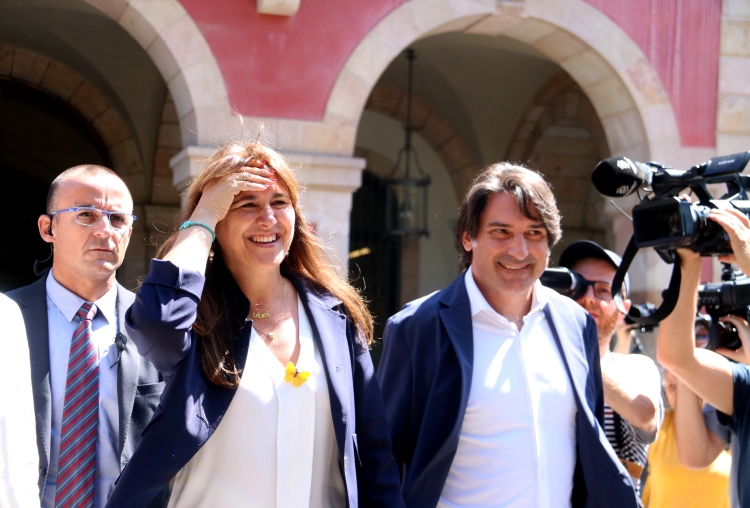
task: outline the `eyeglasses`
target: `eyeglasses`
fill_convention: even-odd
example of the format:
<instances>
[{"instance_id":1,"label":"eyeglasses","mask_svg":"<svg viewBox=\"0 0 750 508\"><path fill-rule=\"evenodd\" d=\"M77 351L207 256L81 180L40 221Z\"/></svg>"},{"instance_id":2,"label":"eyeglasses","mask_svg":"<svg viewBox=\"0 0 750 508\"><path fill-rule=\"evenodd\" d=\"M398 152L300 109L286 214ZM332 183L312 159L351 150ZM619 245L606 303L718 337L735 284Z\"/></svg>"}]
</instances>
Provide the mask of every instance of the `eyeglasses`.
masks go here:
<instances>
[{"instance_id":1,"label":"eyeglasses","mask_svg":"<svg viewBox=\"0 0 750 508\"><path fill-rule=\"evenodd\" d=\"M124 230L131 226L137 217L132 214L117 211L113 212L104 211L91 207L73 207L68 209L58 210L47 214L51 217L57 214L68 212L74 212L76 222L81 225L86 226L93 226L99 223L103 216L107 215L111 227L115 230Z\"/></svg>"},{"instance_id":2,"label":"eyeglasses","mask_svg":"<svg viewBox=\"0 0 750 508\"><path fill-rule=\"evenodd\" d=\"M611 284L603 281L591 281L584 278L579 275L579 279L578 283L581 284L580 289L582 296L586 294L589 286L593 286L593 293L596 298L603 301L610 301L613 299L611 289Z\"/></svg>"},{"instance_id":3,"label":"eyeglasses","mask_svg":"<svg viewBox=\"0 0 750 508\"><path fill-rule=\"evenodd\" d=\"M706 348L708 344L709 338L709 334L707 333L696 333L695 338L696 347L701 348Z\"/></svg>"}]
</instances>

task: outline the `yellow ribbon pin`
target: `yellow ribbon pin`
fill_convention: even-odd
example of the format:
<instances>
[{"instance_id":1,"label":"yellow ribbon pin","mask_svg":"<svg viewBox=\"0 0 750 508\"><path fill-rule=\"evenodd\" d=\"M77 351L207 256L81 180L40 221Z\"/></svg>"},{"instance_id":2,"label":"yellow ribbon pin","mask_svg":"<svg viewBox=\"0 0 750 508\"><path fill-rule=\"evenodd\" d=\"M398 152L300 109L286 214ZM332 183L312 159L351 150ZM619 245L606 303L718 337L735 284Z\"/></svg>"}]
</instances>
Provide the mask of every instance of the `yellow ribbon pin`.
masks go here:
<instances>
[{"instance_id":1,"label":"yellow ribbon pin","mask_svg":"<svg viewBox=\"0 0 750 508\"><path fill-rule=\"evenodd\" d=\"M287 382L291 382L295 387L299 387L310 377L310 372L305 371L303 372L298 371L294 364L289 361L285 369L285 373L284 380Z\"/></svg>"}]
</instances>

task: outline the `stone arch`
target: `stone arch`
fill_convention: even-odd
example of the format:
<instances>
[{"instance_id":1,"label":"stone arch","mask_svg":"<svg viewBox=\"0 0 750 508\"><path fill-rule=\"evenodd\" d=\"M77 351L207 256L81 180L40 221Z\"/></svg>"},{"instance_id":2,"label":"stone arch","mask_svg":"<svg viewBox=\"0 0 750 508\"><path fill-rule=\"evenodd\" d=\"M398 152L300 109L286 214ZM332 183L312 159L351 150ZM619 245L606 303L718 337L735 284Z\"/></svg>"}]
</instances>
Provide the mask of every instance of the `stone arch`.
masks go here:
<instances>
[{"instance_id":1,"label":"stone arch","mask_svg":"<svg viewBox=\"0 0 750 508\"><path fill-rule=\"evenodd\" d=\"M566 120L574 120L591 133L599 149L599 159L610 157L605 132L589 99L567 73L560 73L547 81L535 95L523 115L512 141L507 158L512 161L526 161L539 137L543 134L545 128L553 123Z\"/></svg>"},{"instance_id":2,"label":"stone arch","mask_svg":"<svg viewBox=\"0 0 750 508\"><path fill-rule=\"evenodd\" d=\"M226 137L225 131L237 122L230 109L225 83L217 62L207 42L192 18L177 0L84 0L89 4L98 9L115 21L137 41L149 55L162 75L173 98L179 122L183 146L210 145Z\"/></svg>"},{"instance_id":3,"label":"stone arch","mask_svg":"<svg viewBox=\"0 0 750 508\"><path fill-rule=\"evenodd\" d=\"M334 85L327 104L324 122L334 128L355 130L367 99L380 76L393 59L415 40L439 33L453 31L510 37L532 46L560 65L580 86L591 101L603 125L609 147L613 154L626 154L642 160L655 159L680 147L677 123L668 98L655 71L633 40L617 25L605 15L582 0L410 0L395 9L367 34L351 54ZM353 136L349 152L354 148Z\"/></svg>"},{"instance_id":4,"label":"stone arch","mask_svg":"<svg viewBox=\"0 0 750 508\"><path fill-rule=\"evenodd\" d=\"M564 233L562 242L554 248L552 259L556 259L564 247L574 241L586 238L604 244L609 244L606 233L611 227L612 217L604 212L604 201L590 184L590 172L598 161L609 156L609 149L603 127L590 101L583 91L567 73L560 73L551 78L539 89L526 108L511 144L507 158L512 161L519 161L542 172L553 188L561 214Z\"/></svg>"},{"instance_id":5,"label":"stone arch","mask_svg":"<svg viewBox=\"0 0 750 508\"><path fill-rule=\"evenodd\" d=\"M439 157L448 170L457 199L461 200L463 196L479 168L479 164L474 156L468 143L449 120L418 98L414 98L412 105L412 123L415 130L431 147ZM375 85L365 105L365 109L383 114L400 122L405 122L407 94L397 88L384 85Z\"/></svg>"},{"instance_id":6,"label":"stone arch","mask_svg":"<svg viewBox=\"0 0 750 508\"><path fill-rule=\"evenodd\" d=\"M106 149L115 171L127 182L140 182L129 186L133 190L135 203L143 202L143 196L136 195L144 186L140 184L144 175L144 167L140 152L132 130L115 105L92 83L70 68L46 56L30 50L8 46L0 46L0 75L38 88L58 98L76 112L100 138Z\"/></svg>"}]
</instances>

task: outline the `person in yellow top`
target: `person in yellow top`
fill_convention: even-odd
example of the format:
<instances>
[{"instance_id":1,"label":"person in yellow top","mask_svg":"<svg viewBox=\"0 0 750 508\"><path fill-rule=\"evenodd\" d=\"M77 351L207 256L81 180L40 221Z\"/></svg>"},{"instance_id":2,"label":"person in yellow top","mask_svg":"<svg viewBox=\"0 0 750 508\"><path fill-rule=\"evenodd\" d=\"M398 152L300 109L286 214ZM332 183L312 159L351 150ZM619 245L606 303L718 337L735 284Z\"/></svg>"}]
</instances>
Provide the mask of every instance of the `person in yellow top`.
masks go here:
<instances>
[{"instance_id":1,"label":"person in yellow top","mask_svg":"<svg viewBox=\"0 0 750 508\"><path fill-rule=\"evenodd\" d=\"M731 455L724 450L708 468L697 470L688 468L682 465L678 456L673 419L673 409L667 409L656 442L651 445L648 455L649 475L643 493L644 506L648 508L726 508L730 508L729 485L729 477L731 465ZM671 408L675 407L678 380L670 372L665 371L663 384ZM679 389L689 389L683 385Z\"/></svg>"}]
</instances>

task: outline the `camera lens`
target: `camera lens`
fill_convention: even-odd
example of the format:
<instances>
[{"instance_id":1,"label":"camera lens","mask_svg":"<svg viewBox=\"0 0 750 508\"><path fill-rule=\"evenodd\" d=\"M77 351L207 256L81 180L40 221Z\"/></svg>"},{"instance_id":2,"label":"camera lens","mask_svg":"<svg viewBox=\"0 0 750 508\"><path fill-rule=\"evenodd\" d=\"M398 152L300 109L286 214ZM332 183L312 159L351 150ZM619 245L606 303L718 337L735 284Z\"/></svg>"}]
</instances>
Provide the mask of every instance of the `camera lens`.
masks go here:
<instances>
[{"instance_id":1,"label":"camera lens","mask_svg":"<svg viewBox=\"0 0 750 508\"><path fill-rule=\"evenodd\" d=\"M679 209L670 213L664 218L663 222L667 224L669 229L669 236L680 235L682 232L682 224L680 218Z\"/></svg>"}]
</instances>

